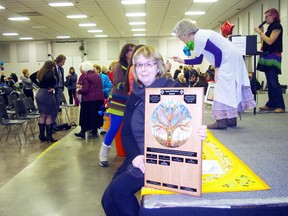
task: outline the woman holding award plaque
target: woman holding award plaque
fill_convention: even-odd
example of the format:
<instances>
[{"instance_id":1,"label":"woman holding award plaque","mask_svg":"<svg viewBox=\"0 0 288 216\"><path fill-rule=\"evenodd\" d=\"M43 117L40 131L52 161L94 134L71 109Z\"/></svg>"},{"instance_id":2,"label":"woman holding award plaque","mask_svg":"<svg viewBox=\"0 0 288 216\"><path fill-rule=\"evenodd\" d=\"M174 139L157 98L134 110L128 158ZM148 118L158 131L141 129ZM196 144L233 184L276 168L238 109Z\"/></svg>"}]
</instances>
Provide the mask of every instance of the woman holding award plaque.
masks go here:
<instances>
[{"instance_id":1,"label":"woman holding award plaque","mask_svg":"<svg viewBox=\"0 0 288 216\"><path fill-rule=\"evenodd\" d=\"M115 174L111 182L106 189L102 198L102 205L107 216L120 216L139 215L139 205L138 200L135 194L138 191L144 186L144 175L145 171L144 160L144 151L145 105L145 88L172 87L180 86L177 82L166 78L165 73L166 73L165 64L161 55L153 46L144 46L137 50L133 57L134 70L133 73L135 79L133 83L133 90L127 102L123 120L123 125L121 133L122 142L127 156L126 158ZM203 141L206 138L207 126L202 126L198 131L198 134Z\"/></svg>"},{"instance_id":2,"label":"woman holding award plaque","mask_svg":"<svg viewBox=\"0 0 288 216\"><path fill-rule=\"evenodd\" d=\"M215 31L203 29L199 29L190 19L184 19L179 21L174 28L174 32L177 38L178 38L187 45L186 46L183 51L187 56L191 56L190 50L193 50L196 57L184 60L175 56L172 59L182 64L193 64L191 65L201 64L204 56L212 65L216 66L215 73L215 80L214 99L212 109L212 117L217 121L207 127L210 129L225 129L228 127L235 127L237 124L237 114L247 109L255 108L256 104L252 94L246 66L242 55L234 45L228 40Z\"/></svg>"}]
</instances>

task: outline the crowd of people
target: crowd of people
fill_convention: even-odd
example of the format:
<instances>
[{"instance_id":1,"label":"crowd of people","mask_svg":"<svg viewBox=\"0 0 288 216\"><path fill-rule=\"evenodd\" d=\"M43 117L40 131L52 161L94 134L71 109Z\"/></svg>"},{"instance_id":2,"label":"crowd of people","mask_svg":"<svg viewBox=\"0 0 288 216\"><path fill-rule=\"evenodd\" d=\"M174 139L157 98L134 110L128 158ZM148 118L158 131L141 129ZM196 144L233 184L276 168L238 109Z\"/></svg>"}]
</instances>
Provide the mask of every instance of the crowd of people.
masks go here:
<instances>
[{"instance_id":1,"label":"crowd of people","mask_svg":"<svg viewBox=\"0 0 288 216\"><path fill-rule=\"evenodd\" d=\"M180 86L189 87L203 87L204 89L204 94L206 94L207 88L209 83L213 83L215 82L214 78L215 74L215 70L213 67L209 66L205 73L202 73L200 69L196 68L199 70L195 70L193 65L186 66L180 65L178 69L175 70L174 74L173 79L177 81L182 85ZM177 77L174 75L177 74Z\"/></svg>"},{"instance_id":2,"label":"crowd of people","mask_svg":"<svg viewBox=\"0 0 288 216\"><path fill-rule=\"evenodd\" d=\"M174 33L176 37L186 44L196 43L194 50L196 57L183 60L179 56L175 56L171 59L181 64L175 72L172 81L172 76L168 76L166 68L169 68L168 75L172 65L168 62L165 67L161 54L151 46L143 46L133 55L134 75L133 90L128 99L123 117L124 121L121 135L127 156L121 166L119 167L105 191L102 198L102 205L106 215L139 215L139 203L135 193L141 189L144 185L145 162L144 149L145 105L145 88L170 87L182 86L189 87L199 86L204 87L211 82L215 83L214 98L211 115L216 119L215 123L208 125L208 129L224 129L237 126L237 114L246 110L256 107L256 103L253 97L247 70L242 55L226 38L212 30L200 29L189 19L183 19L177 23L174 29ZM260 35L263 40L263 51L268 51L269 54L265 53L261 55L258 65L258 69L264 71L268 84L271 88L268 95L269 99L265 106L260 108L262 110L272 110L276 113L281 113L285 111L285 107L277 75L281 73L282 29L280 23L278 11L274 9L270 9L265 12L265 21L269 26L265 35L260 27L255 29ZM211 64L204 75L193 69L193 65L189 68L185 65L201 64L204 56ZM205 139L206 135L206 126L202 126L198 132L201 139ZM273 42L277 44L273 48Z\"/></svg>"}]
</instances>

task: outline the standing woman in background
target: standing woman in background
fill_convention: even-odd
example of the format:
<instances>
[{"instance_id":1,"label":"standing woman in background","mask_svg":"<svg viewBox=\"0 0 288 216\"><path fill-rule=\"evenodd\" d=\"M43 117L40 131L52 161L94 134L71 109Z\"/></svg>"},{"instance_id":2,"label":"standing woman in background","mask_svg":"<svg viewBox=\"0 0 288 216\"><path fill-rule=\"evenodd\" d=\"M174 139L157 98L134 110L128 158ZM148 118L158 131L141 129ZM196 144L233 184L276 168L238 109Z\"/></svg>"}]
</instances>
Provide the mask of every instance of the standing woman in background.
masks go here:
<instances>
[{"instance_id":1,"label":"standing woman in background","mask_svg":"<svg viewBox=\"0 0 288 216\"><path fill-rule=\"evenodd\" d=\"M26 97L31 97L33 101L34 101L33 87L34 89L33 83L29 76L29 72L26 68L22 70L22 72L24 76L22 78L23 91Z\"/></svg>"},{"instance_id":2,"label":"standing woman in background","mask_svg":"<svg viewBox=\"0 0 288 216\"><path fill-rule=\"evenodd\" d=\"M82 95L78 93L78 90L82 88L84 78L86 74L84 71L80 70L80 69L79 67L80 73L81 73L77 82L76 83L76 93L75 102L75 106L79 106L80 102L81 104ZM80 68L82 64L81 62L80 66Z\"/></svg>"},{"instance_id":3,"label":"standing woman in background","mask_svg":"<svg viewBox=\"0 0 288 216\"><path fill-rule=\"evenodd\" d=\"M85 134L87 130L92 130L92 138L96 138L98 135L97 129L101 127L103 123L103 118L98 112L103 104L104 102L104 95L102 89L102 82L100 76L94 71L92 63L88 61L86 61L81 64L80 68L81 74L85 73L84 79L82 80L81 87L77 88L77 92L82 95L81 101L80 118L79 123L81 127L81 132L73 134L78 137L85 138Z\"/></svg>"},{"instance_id":4,"label":"standing woman in background","mask_svg":"<svg viewBox=\"0 0 288 216\"><path fill-rule=\"evenodd\" d=\"M264 53L260 55L257 67L257 70L264 72L265 74L268 86L268 101L265 106L261 107L260 106L260 110L272 110L276 113L285 113L285 105L282 92L282 89L278 79L278 74L281 74L282 49L283 46L282 41L283 30L282 26L280 22L279 12L274 8L265 11L265 22L269 25L265 34L263 31L263 27L262 23L258 28L255 28L255 30L260 36L263 42L262 49Z\"/></svg>"},{"instance_id":5,"label":"standing woman in background","mask_svg":"<svg viewBox=\"0 0 288 216\"><path fill-rule=\"evenodd\" d=\"M132 89L132 84L134 80L134 76L133 73L134 69L134 65L132 63L131 66L129 69L129 71L126 77L128 80L127 82L129 83L129 89L128 94L130 95L132 93L133 87ZM138 44L135 48L133 55L134 55L134 54L137 50L143 46L145 45L141 44L139 46ZM133 56L132 57L133 59Z\"/></svg>"},{"instance_id":6,"label":"standing woman in background","mask_svg":"<svg viewBox=\"0 0 288 216\"><path fill-rule=\"evenodd\" d=\"M101 71L101 67L99 65L95 64L93 66L93 70L100 76L102 83L102 88L105 100L106 99L108 99L108 97L109 97L112 86L112 84L107 74L102 72Z\"/></svg>"},{"instance_id":7,"label":"standing woman in background","mask_svg":"<svg viewBox=\"0 0 288 216\"><path fill-rule=\"evenodd\" d=\"M69 98L69 104L73 104L73 98L75 101L76 93L76 89L77 77L77 73L76 75L74 67L70 67L68 76L66 76L66 85L68 90Z\"/></svg>"},{"instance_id":8,"label":"standing woman in background","mask_svg":"<svg viewBox=\"0 0 288 216\"><path fill-rule=\"evenodd\" d=\"M113 74L114 80L112 88L109 97L108 108L106 112L110 114L110 127L106 134L104 141L102 144L99 154L99 165L103 167L108 167L108 159L109 153L111 146L111 144L117 132L121 125L123 117L124 111L128 97L128 91L129 87L128 86L129 84L126 79L126 73L128 73L131 62L132 56L135 49L135 45L131 43L127 43L129 44L124 45L120 53L119 61L115 67Z\"/></svg>"},{"instance_id":9,"label":"standing woman in background","mask_svg":"<svg viewBox=\"0 0 288 216\"><path fill-rule=\"evenodd\" d=\"M113 73L115 68L118 63L118 61L113 61L109 66L109 71L108 76L112 84L114 81Z\"/></svg>"},{"instance_id":10,"label":"standing woman in background","mask_svg":"<svg viewBox=\"0 0 288 216\"><path fill-rule=\"evenodd\" d=\"M57 110L53 109L56 105L56 103L55 92L54 87L56 83L56 77L54 71L55 63L52 61L46 61L43 66L37 73L37 78L39 85L40 89L38 91L36 96L36 100L38 108L40 114L39 123L39 138L41 142L45 141L50 142L54 142L58 141L56 140L52 137L52 130L53 126L52 115L54 115L56 111ZM46 137L45 134L45 127L46 129Z\"/></svg>"},{"instance_id":11,"label":"standing woman in background","mask_svg":"<svg viewBox=\"0 0 288 216\"><path fill-rule=\"evenodd\" d=\"M184 60L176 56L171 58L182 64L191 64L193 65L202 63L204 57L213 65L217 68L215 71L215 79L214 98L211 115L216 121L215 123L208 125L208 129L227 129L227 127L237 127L237 117L238 113L248 109L254 108L256 104L252 94L246 66L241 53L231 42L215 31L207 29L200 29L189 19L184 19L179 21L174 28L174 33L181 41L185 43L187 48L194 50L196 57Z\"/></svg>"}]
</instances>

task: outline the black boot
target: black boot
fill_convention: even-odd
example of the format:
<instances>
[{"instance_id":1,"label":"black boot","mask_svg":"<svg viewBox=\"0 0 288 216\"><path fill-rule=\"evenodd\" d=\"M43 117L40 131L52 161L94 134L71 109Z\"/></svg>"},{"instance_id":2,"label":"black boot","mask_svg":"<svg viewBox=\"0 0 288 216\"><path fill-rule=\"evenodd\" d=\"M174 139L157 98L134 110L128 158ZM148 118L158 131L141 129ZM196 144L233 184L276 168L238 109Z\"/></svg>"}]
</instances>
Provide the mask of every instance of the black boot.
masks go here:
<instances>
[{"instance_id":1,"label":"black boot","mask_svg":"<svg viewBox=\"0 0 288 216\"><path fill-rule=\"evenodd\" d=\"M51 125L46 125L46 135L47 133L46 140L48 142L54 142L58 141L56 140L52 137L52 134L53 124L49 124Z\"/></svg>"},{"instance_id":2,"label":"black boot","mask_svg":"<svg viewBox=\"0 0 288 216\"><path fill-rule=\"evenodd\" d=\"M75 133L74 135L81 138L85 138L85 131L81 129L82 130L78 133Z\"/></svg>"},{"instance_id":3,"label":"black boot","mask_svg":"<svg viewBox=\"0 0 288 216\"><path fill-rule=\"evenodd\" d=\"M219 119L221 120L216 120L216 122L212 124L207 126L208 129L219 129L224 130L222 129L227 129L227 126L226 119Z\"/></svg>"},{"instance_id":4,"label":"black boot","mask_svg":"<svg viewBox=\"0 0 288 216\"><path fill-rule=\"evenodd\" d=\"M237 118L236 117L234 118L227 119L227 126L232 127L236 127L237 125Z\"/></svg>"},{"instance_id":5,"label":"black boot","mask_svg":"<svg viewBox=\"0 0 288 216\"><path fill-rule=\"evenodd\" d=\"M39 128L39 138L41 142L45 142L46 141L45 132L45 124L39 124L41 123L38 124Z\"/></svg>"}]
</instances>

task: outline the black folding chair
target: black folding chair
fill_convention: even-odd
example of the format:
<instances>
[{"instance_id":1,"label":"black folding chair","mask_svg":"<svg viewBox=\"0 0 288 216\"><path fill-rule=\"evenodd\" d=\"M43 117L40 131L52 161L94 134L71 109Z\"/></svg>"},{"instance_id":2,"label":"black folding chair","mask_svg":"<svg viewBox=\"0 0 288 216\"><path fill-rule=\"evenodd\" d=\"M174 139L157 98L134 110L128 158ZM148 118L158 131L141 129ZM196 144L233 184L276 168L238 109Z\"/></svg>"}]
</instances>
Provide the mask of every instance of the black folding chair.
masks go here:
<instances>
[{"instance_id":1,"label":"black folding chair","mask_svg":"<svg viewBox=\"0 0 288 216\"><path fill-rule=\"evenodd\" d=\"M0 96L0 103L6 104L4 97L1 95Z\"/></svg>"},{"instance_id":2,"label":"black folding chair","mask_svg":"<svg viewBox=\"0 0 288 216\"><path fill-rule=\"evenodd\" d=\"M68 105L66 99L64 95L64 94L63 92L60 100L60 107L58 107L62 110L65 110L65 116L69 124L70 121L69 112L70 105L69 107ZM58 116L59 118L59 115Z\"/></svg>"},{"instance_id":3,"label":"black folding chair","mask_svg":"<svg viewBox=\"0 0 288 216\"><path fill-rule=\"evenodd\" d=\"M14 115L15 113L14 101L18 99L17 95L13 94L9 95L7 95L7 110L8 114Z\"/></svg>"},{"instance_id":4,"label":"black folding chair","mask_svg":"<svg viewBox=\"0 0 288 216\"><path fill-rule=\"evenodd\" d=\"M7 95L8 107L9 110L14 110L15 106L14 108L14 101L18 99L17 95L15 94L9 94L11 95Z\"/></svg>"},{"instance_id":5,"label":"black folding chair","mask_svg":"<svg viewBox=\"0 0 288 216\"><path fill-rule=\"evenodd\" d=\"M20 98L18 99L22 99L26 98L26 95L24 93L20 93L18 97Z\"/></svg>"},{"instance_id":6,"label":"black folding chair","mask_svg":"<svg viewBox=\"0 0 288 216\"><path fill-rule=\"evenodd\" d=\"M6 106L4 103L0 103L0 124L4 127L1 134L0 138L0 142L4 134L5 129L7 129L7 133L6 142L8 139L9 135L12 130L12 127L15 127L15 133L19 140L21 146L22 144L21 139L19 134L20 130L19 129L21 128L23 132L25 140L27 142L26 131L23 126L26 121L27 120L11 119L10 118L6 110ZM14 136L15 138L17 137L15 136Z\"/></svg>"},{"instance_id":7,"label":"black folding chair","mask_svg":"<svg viewBox=\"0 0 288 216\"><path fill-rule=\"evenodd\" d=\"M17 119L27 120L28 122L28 123L25 130L27 131L28 124L29 124L31 132L33 136L33 140L35 138L34 133L31 122L34 121L34 122L36 126L36 122L37 123L40 116L41 115L35 115L29 114L26 108L23 100L15 100L14 102L16 118ZM35 126L34 127L35 129Z\"/></svg>"},{"instance_id":8,"label":"black folding chair","mask_svg":"<svg viewBox=\"0 0 288 216\"><path fill-rule=\"evenodd\" d=\"M28 112L28 114L33 115L38 115L40 114L34 103L33 99L31 97L27 97L22 99L26 108L26 109Z\"/></svg>"}]
</instances>

